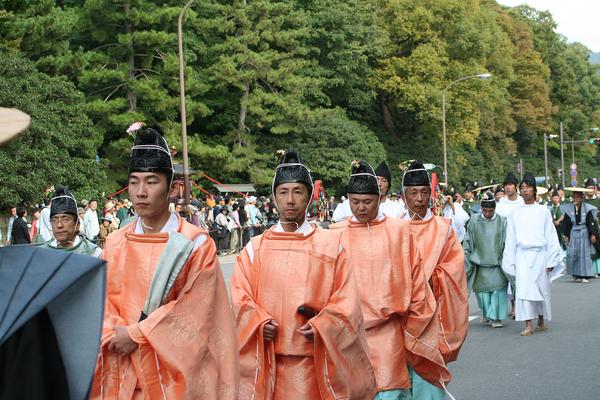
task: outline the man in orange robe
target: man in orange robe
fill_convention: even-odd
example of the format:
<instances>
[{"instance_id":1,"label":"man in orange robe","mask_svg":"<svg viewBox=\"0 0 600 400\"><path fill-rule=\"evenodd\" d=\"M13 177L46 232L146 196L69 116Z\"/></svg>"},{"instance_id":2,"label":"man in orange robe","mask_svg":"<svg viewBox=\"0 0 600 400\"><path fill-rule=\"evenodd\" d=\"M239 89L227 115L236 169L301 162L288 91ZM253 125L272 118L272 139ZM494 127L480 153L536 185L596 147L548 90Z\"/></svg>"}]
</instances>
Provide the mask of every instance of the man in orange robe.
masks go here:
<instances>
[{"instance_id":1,"label":"man in orange robe","mask_svg":"<svg viewBox=\"0 0 600 400\"><path fill-rule=\"evenodd\" d=\"M277 225L251 240L237 259L231 283L231 297L237 322L241 370L240 400L323 400L344 399L363 400L372 399L376 392L375 381L367 353L363 321L356 284L338 233L319 229L307 222L305 216L313 188L311 175L294 150L287 150L277 168L272 188L281 220Z\"/></svg>"},{"instance_id":2,"label":"man in orange robe","mask_svg":"<svg viewBox=\"0 0 600 400\"><path fill-rule=\"evenodd\" d=\"M130 128L136 136L130 161L129 194L138 216L137 220L107 237L103 255L108 264L106 308L101 346L91 395L91 399L194 399L213 400L236 399L239 382L239 370L236 334L225 285L216 257L215 245L204 230L192 225L169 211L168 195L173 173L170 152L165 140L157 132L138 123Z\"/></svg>"},{"instance_id":3,"label":"man in orange robe","mask_svg":"<svg viewBox=\"0 0 600 400\"><path fill-rule=\"evenodd\" d=\"M403 178L403 189L407 211L404 218L410 220L410 230L423 260L423 268L426 280L430 283L437 305L436 317L439 335L438 346L446 363L456 360L460 349L466 337L468 329L468 297L464 266L464 252L452 228L450 219L434 216L429 207L431 195L430 176L421 162L413 161L405 172ZM413 395L414 400L426 399L433 400L445 398L445 391L439 388L443 382L430 379L412 371ZM409 364L412 357L409 353Z\"/></svg>"},{"instance_id":4,"label":"man in orange robe","mask_svg":"<svg viewBox=\"0 0 600 400\"><path fill-rule=\"evenodd\" d=\"M438 347L437 320L433 319L436 307L435 300L424 276L420 257L410 232L409 221L386 217L379 209L379 191L377 177L371 166L364 161L354 161L347 191L349 202L353 215L350 219L330 226L329 229L342 229L342 246L347 250L350 264L356 276L365 323L369 354L376 378L378 393L375 399L403 400L411 398L409 373L406 354L410 354L414 367L421 375L433 380L449 380L450 376Z\"/></svg>"}]
</instances>

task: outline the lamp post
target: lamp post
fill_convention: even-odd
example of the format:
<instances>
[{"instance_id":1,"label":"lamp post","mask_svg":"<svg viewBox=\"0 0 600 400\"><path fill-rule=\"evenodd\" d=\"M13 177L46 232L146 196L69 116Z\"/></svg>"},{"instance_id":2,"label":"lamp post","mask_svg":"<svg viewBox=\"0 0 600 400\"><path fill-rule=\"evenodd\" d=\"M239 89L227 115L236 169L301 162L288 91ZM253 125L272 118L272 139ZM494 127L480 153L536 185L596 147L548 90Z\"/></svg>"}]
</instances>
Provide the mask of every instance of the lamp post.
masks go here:
<instances>
[{"instance_id":1,"label":"lamp post","mask_svg":"<svg viewBox=\"0 0 600 400\"><path fill-rule=\"evenodd\" d=\"M460 82L465 80L474 78L483 79L489 79L492 75L488 73L479 74L463 77L456 80L447 85L442 91L442 114L443 136L443 152L444 172L443 170L444 177L444 181L447 188L448 186L448 180L447 157L447 143L446 120L446 105L445 107L446 92L454 85Z\"/></svg>"},{"instance_id":2,"label":"lamp post","mask_svg":"<svg viewBox=\"0 0 600 400\"><path fill-rule=\"evenodd\" d=\"M554 139L558 137L558 135L544 133L544 161L545 177L544 182L546 186L547 186L549 178L548 173L548 162L547 147L547 143L548 139Z\"/></svg>"},{"instance_id":3,"label":"lamp post","mask_svg":"<svg viewBox=\"0 0 600 400\"><path fill-rule=\"evenodd\" d=\"M184 67L185 69L183 50L183 32L182 27L185 14L194 2L196 0L189 0L182 9L179 15L177 31L178 35L179 76L180 96L181 135L183 159L184 191L184 204L188 205L190 200L189 195L190 190L189 173L188 147L187 142L187 125L185 91L185 78Z\"/></svg>"}]
</instances>

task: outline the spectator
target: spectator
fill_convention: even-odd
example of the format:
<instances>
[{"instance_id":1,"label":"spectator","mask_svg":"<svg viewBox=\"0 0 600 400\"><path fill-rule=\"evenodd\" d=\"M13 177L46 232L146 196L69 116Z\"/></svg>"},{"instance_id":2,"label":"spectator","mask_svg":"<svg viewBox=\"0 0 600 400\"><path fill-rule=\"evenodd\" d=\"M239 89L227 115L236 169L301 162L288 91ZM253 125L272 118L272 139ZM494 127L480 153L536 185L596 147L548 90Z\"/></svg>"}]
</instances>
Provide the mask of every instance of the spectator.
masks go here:
<instances>
[{"instance_id":1,"label":"spectator","mask_svg":"<svg viewBox=\"0 0 600 400\"><path fill-rule=\"evenodd\" d=\"M257 232L260 225L257 218L256 197L252 196L247 198L245 208L247 219L246 225L248 229L248 233L250 238L255 236L255 229Z\"/></svg>"},{"instance_id":2,"label":"spectator","mask_svg":"<svg viewBox=\"0 0 600 400\"><path fill-rule=\"evenodd\" d=\"M208 230L209 230L209 227L207 223L207 210L206 206L202 206L198 212L197 211L198 219L198 225L202 228Z\"/></svg>"},{"instance_id":3,"label":"spectator","mask_svg":"<svg viewBox=\"0 0 600 400\"><path fill-rule=\"evenodd\" d=\"M12 206L11 211L11 216L8 223L8 228L5 245L6 244L7 245L11 244L12 230L14 222L17 217L17 208Z\"/></svg>"},{"instance_id":4,"label":"spectator","mask_svg":"<svg viewBox=\"0 0 600 400\"><path fill-rule=\"evenodd\" d=\"M216 199L217 203L213 208L213 218L215 221L217 217L221 212L221 210L225 204L225 203L222 197L218 196Z\"/></svg>"},{"instance_id":5,"label":"spectator","mask_svg":"<svg viewBox=\"0 0 600 400\"><path fill-rule=\"evenodd\" d=\"M127 204L125 200L119 202L120 207L119 208L117 212L117 217L119 220L121 222L128 218L128 215L129 207L127 207Z\"/></svg>"},{"instance_id":6,"label":"spectator","mask_svg":"<svg viewBox=\"0 0 600 400\"><path fill-rule=\"evenodd\" d=\"M107 236L116 230L113 224L112 225L113 219L112 214L108 213L102 218L102 223L99 227L98 241L98 245L103 248Z\"/></svg>"},{"instance_id":7,"label":"spectator","mask_svg":"<svg viewBox=\"0 0 600 400\"><path fill-rule=\"evenodd\" d=\"M26 218L27 214L27 209L23 206L17 207L17 218L14 220L11 233L11 244L27 244L31 243L28 226Z\"/></svg>"},{"instance_id":8,"label":"spectator","mask_svg":"<svg viewBox=\"0 0 600 400\"><path fill-rule=\"evenodd\" d=\"M94 198L88 202L88 209L84 215L83 226L83 232L86 237L91 241L95 241L97 239L99 232L99 222L98 217L96 212L97 208L97 202Z\"/></svg>"},{"instance_id":9,"label":"spectator","mask_svg":"<svg viewBox=\"0 0 600 400\"><path fill-rule=\"evenodd\" d=\"M48 242L54 238L52 231L52 227L50 219L50 215L51 199L46 197L44 200L44 205L45 205L40 214L40 219L38 227L41 242Z\"/></svg>"},{"instance_id":10,"label":"spectator","mask_svg":"<svg viewBox=\"0 0 600 400\"><path fill-rule=\"evenodd\" d=\"M32 218L32 220L30 232L30 239L32 243L38 243L39 231L39 226L41 211L40 209L36 209L33 213Z\"/></svg>"},{"instance_id":11,"label":"spectator","mask_svg":"<svg viewBox=\"0 0 600 400\"><path fill-rule=\"evenodd\" d=\"M226 207L222 207L220 213L216 216L215 222L217 229L218 246L218 250L220 255L226 254L229 248L229 220L228 215L229 211Z\"/></svg>"},{"instance_id":12,"label":"spectator","mask_svg":"<svg viewBox=\"0 0 600 400\"><path fill-rule=\"evenodd\" d=\"M240 243L241 245L242 227L240 223L238 208L239 208L238 203L233 203L232 208L231 219L233 222L233 228L231 232L231 238L230 245L231 253L238 252L241 248Z\"/></svg>"}]
</instances>

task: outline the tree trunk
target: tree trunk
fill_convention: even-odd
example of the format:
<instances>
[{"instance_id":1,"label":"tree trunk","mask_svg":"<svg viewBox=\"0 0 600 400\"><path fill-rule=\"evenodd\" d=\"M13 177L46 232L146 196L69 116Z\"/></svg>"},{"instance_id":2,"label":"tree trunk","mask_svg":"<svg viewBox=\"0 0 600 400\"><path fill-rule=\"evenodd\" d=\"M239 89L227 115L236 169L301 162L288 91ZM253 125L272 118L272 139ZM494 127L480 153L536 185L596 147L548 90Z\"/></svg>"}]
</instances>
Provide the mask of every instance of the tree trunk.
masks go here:
<instances>
[{"instance_id":1,"label":"tree trunk","mask_svg":"<svg viewBox=\"0 0 600 400\"><path fill-rule=\"evenodd\" d=\"M391 113L386 103L384 95L379 96L383 122L385 130L392 135L396 135L397 132L393 120Z\"/></svg>"},{"instance_id":2,"label":"tree trunk","mask_svg":"<svg viewBox=\"0 0 600 400\"><path fill-rule=\"evenodd\" d=\"M128 57L128 72L129 80L132 81L136 79L135 74L135 65L134 50L131 35L127 45ZM131 89L128 84L127 96L130 106L129 111L136 111L137 107L137 96ZM125 31L128 35L132 34L133 29L129 20L126 20L125 25ZM130 10L130 6L127 2L124 6L124 13L128 16Z\"/></svg>"}]
</instances>

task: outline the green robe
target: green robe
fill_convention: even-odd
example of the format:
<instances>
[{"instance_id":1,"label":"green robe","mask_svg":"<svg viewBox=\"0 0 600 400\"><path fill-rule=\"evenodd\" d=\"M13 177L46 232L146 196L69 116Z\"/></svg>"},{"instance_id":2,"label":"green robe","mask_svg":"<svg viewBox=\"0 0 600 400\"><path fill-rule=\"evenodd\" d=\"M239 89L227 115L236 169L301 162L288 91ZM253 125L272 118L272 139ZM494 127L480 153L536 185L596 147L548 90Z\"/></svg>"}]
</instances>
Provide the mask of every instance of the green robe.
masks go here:
<instances>
[{"instance_id":1,"label":"green robe","mask_svg":"<svg viewBox=\"0 0 600 400\"><path fill-rule=\"evenodd\" d=\"M53 249L65 251L71 251L75 253L90 256L94 256L98 248L98 246L93 243L83 236L80 235L79 237L81 240L77 245L69 248L61 248L51 245L52 240L45 243L40 246L40 247L49 249Z\"/></svg>"},{"instance_id":2,"label":"green robe","mask_svg":"<svg viewBox=\"0 0 600 400\"><path fill-rule=\"evenodd\" d=\"M553 221L554 222L558 221L564 214L564 213L561 207L561 206L560 202L558 206L549 205L548 208L550 211L552 215ZM558 237L559 243L563 249L565 248L563 236L562 225L562 223L557 226L555 223L555 227Z\"/></svg>"},{"instance_id":3,"label":"green robe","mask_svg":"<svg viewBox=\"0 0 600 400\"><path fill-rule=\"evenodd\" d=\"M508 281L503 272L501 267L506 233L506 218L496 214L489 220L484 217L482 213L478 213L469 221L463 245L465 253L465 270L470 287L476 292L491 292L506 289Z\"/></svg>"},{"instance_id":4,"label":"green robe","mask_svg":"<svg viewBox=\"0 0 600 400\"><path fill-rule=\"evenodd\" d=\"M470 216L471 216L473 212L472 213L471 207L472 207L479 204L474 200L468 201L465 199L463 199L463 201L462 206L464 211Z\"/></svg>"}]
</instances>

